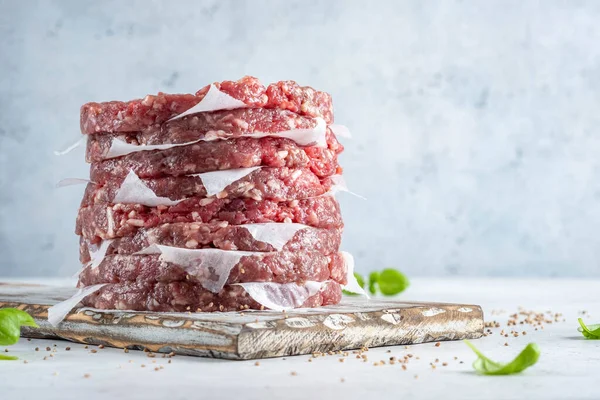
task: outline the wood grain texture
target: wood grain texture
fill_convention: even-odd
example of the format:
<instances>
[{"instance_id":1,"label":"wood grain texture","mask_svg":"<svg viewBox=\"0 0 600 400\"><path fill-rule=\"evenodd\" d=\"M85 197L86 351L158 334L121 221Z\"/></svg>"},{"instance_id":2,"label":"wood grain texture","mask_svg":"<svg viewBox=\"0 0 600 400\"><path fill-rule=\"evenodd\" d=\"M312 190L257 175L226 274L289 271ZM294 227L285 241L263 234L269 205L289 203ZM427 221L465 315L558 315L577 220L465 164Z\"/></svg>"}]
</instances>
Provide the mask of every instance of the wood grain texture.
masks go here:
<instances>
[{"instance_id":1,"label":"wood grain texture","mask_svg":"<svg viewBox=\"0 0 600 400\"><path fill-rule=\"evenodd\" d=\"M87 308L74 309L57 328L47 322L47 308L68 298L75 292L75 288L0 283L0 308L13 307L29 312L39 325L39 329L23 328L23 337L64 339L76 342L132 349L147 349L154 352L183 354L228 359L255 359L351 349L404 344L412 344L435 341L479 338L483 335L484 323L482 309L475 305L403 302L382 299L344 298L342 304L314 309L294 310L286 313L267 311L254 311L219 313L166 313L95 310Z\"/></svg>"}]
</instances>

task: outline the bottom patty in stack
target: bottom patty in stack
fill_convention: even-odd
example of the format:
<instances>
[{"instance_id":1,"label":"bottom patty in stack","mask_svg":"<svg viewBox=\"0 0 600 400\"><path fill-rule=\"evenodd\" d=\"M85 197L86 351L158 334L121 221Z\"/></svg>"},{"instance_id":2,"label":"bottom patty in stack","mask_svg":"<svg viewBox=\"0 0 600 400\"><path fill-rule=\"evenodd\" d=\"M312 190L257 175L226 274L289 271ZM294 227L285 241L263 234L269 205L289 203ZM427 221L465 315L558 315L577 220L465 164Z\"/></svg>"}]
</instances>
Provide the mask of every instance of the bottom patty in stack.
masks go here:
<instances>
[{"instance_id":1,"label":"bottom patty in stack","mask_svg":"<svg viewBox=\"0 0 600 400\"><path fill-rule=\"evenodd\" d=\"M101 309L171 312L198 312L231 311L250 309L263 310L264 306L253 299L241 285L227 285L218 293L214 293L203 288L200 284L184 281L147 283L135 281L116 284L107 284L98 291L86 297L82 302L86 306ZM316 307L339 303L342 295L342 290L339 283L327 280L316 293L306 298L302 303L293 305L297 307Z\"/></svg>"}]
</instances>

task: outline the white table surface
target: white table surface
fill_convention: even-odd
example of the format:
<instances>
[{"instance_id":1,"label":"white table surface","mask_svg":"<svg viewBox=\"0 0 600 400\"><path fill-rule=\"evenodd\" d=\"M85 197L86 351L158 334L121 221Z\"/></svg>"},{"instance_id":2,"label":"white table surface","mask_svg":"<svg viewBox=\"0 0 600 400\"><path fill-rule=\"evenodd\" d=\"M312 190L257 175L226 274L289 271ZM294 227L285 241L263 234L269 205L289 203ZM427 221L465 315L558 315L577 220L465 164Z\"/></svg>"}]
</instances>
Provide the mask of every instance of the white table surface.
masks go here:
<instances>
[{"instance_id":1,"label":"white table surface","mask_svg":"<svg viewBox=\"0 0 600 400\"><path fill-rule=\"evenodd\" d=\"M577 331L577 319L585 309L584 321L600 323L600 280L494 279L413 279L411 288L399 297L406 300L477 303L483 306L487 321L497 320L503 327L492 329L494 334L473 342L488 356L498 361L511 360L528 342L536 342L541 348L542 354L538 364L519 375L491 377L476 375L470 365L476 356L461 342L443 342L439 347L429 344L372 349L367 353L369 362L362 362L352 353L341 363L338 355L317 358L309 363L310 356L302 356L263 360L256 366L254 361L228 361L179 356L172 358L170 365L164 358L148 358L144 352L132 351L126 354L122 350L106 348L93 353L82 345L59 341L21 339L17 345L9 347L9 353L21 357L20 361L0 362L0 399L83 399L87 400L124 398L131 399L212 399L219 398L242 399L341 399L366 398L379 400L419 398L428 399L600 399L600 341L585 340ZM530 326L505 327L510 314L517 312L519 305L531 311L561 313L560 323L544 324L544 329L536 331ZM399 364L374 366L374 361L387 360L392 356L400 358L409 353L414 355L404 371ZM526 331L528 335L508 338L499 336L500 329ZM52 354L44 349L57 344L57 351ZM435 370L429 365L439 359Z\"/></svg>"}]
</instances>

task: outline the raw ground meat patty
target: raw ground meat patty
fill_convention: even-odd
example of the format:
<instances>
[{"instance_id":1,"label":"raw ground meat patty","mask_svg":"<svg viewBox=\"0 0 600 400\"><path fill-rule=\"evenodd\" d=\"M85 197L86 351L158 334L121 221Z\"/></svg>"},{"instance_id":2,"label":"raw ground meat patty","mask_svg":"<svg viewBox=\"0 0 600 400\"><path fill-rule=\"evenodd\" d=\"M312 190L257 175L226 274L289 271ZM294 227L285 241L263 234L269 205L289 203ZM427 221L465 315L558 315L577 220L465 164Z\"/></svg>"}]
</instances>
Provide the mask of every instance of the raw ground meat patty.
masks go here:
<instances>
[{"instance_id":1,"label":"raw ground meat patty","mask_svg":"<svg viewBox=\"0 0 600 400\"><path fill-rule=\"evenodd\" d=\"M135 282L119 284L109 284L103 287L97 292L86 297L82 302L86 306L98 309L106 309L167 312L181 312L194 311L198 312L231 311L246 309L265 309L260 304L253 300L241 286L235 285L227 285L217 295L203 288L197 283L191 283L187 281L177 282L146 284L139 282ZM337 282L328 281L318 293L308 298L301 306L311 308L339 303L342 295L342 288Z\"/></svg>"},{"instance_id":2,"label":"raw ground meat patty","mask_svg":"<svg viewBox=\"0 0 600 400\"><path fill-rule=\"evenodd\" d=\"M82 133L87 134L103 132L135 132L158 126L191 108L201 101L209 90L210 85L199 90L195 95L189 94L166 94L148 95L143 99L134 100L127 102L115 101L100 103L93 102L85 104L81 107L80 120ZM256 78L247 76L237 81L226 81L214 84L219 90L245 103L248 107L286 110L310 117L321 117L328 123L333 123L333 108L331 98L329 94L317 91L309 87L302 87L293 81L281 81L265 87Z\"/></svg>"},{"instance_id":3,"label":"raw ground meat patty","mask_svg":"<svg viewBox=\"0 0 600 400\"><path fill-rule=\"evenodd\" d=\"M232 183L221 192L215 196L219 198L249 198L259 201L265 199L276 201L283 201L308 198L319 196L327 192L334 184L330 178L319 179L310 169L293 169L282 167L284 168L261 168ZM166 177L141 180L148 187L159 197L166 197L172 200L180 200L193 197L205 198L207 193L200 176L182 176L178 177ZM123 177L117 177L106 181L103 185L91 183L87 185L81 205L82 207L102 203L114 203L114 199L124 179Z\"/></svg>"},{"instance_id":4,"label":"raw ground meat patty","mask_svg":"<svg viewBox=\"0 0 600 400\"><path fill-rule=\"evenodd\" d=\"M226 284L249 282L268 282L283 283L333 280L341 284L347 284L347 271L344 261L340 253L325 255L315 252L272 252L242 257L229 274ZM86 266L79 275L79 286L89 286L101 283L141 282L146 284L160 282L187 281L191 283L200 283L204 280L219 281L214 276L214 271L205 271L207 276L196 276L188 274L183 266L160 260L158 255L117 255L105 257L98 267Z\"/></svg>"},{"instance_id":5,"label":"raw ground meat patty","mask_svg":"<svg viewBox=\"0 0 600 400\"><path fill-rule=\"evenodd\" d=\"M338 228L343 226L339 205L334 197L325 195L314 198L284 202L275 202L267 200L259 201L248 199L187 199L173 206L148 207L138 204L99 204L80 208L76 224L76 233L96 242L97 238L106 239L134 235L139 228L152 228L166 223L187 222L200 222L204 223L224 221L233 225L239 225L251 223L282 222L294 222L320 228Z\"/></svg>"},{"instance_id":6,"label":"raw ground meat patty","mask_svg":"<svg viewBox=\"0 0 600 400\"><path fill-rule=\"evenodd\" d=\"M90 134L88 138L87 151L87 161L99 161L106 159L113 139L117 139L135 145L179 144L193 142L201 139L207 141L237 138L256 133L271 134L290 130L307 129L314 129L317 125L317 120L301 116L289 111L258 108L254 109L241 109L220 111L190 115L164 124L156 128L149 128L144 131L125 133L108 133ZM305 145L312 144L306 139Z\"/></svg>"},{"instance_id":7,"label":"raw ground meat patty","mask_svg":"<svg viewBox=\"0 0 600 400\"><path fill-rule=\"evenodd\" d=\"M110 244L106 251L106 255L130 255L154 244L159 244L174 247L197 249L204 248L216 248L226 250L272 252L278 250L270 244L257 240L243 226L234 226L224 222L207 224L197 223L182 223L166 224L151 228L140 228L133 236L117 238ZM296 232L292 238L283 246L282 250L299 252L312 251L322 254L331 254L337 252L341 244L342 228L323 229L307 227ZM99 243L93 243L84 237L80 237L80 260L83 265L91 261L90 251L97 251Z\"/></svg>"},{"instance_id":8,"label":"raw ground meat patty","mask_svg":"<svg viewBox=\"0 0 600 400\"><path fill-rule=\"evenodd\" d=\"M153 178L165 176L179 176L221 170L253 167L257 166L272 167L309 168L318 178L342 173L338 161L338 153L342 148L331 133L328 137L328 148L313 146L302 147L290 139L266 137L258 139L244 138L203 142L162 150L134 152L120 157L92 163L89 177L93 182L102 183L113 177L124 177L132 170L141 178Z\"/></svg>"}]
</instances>

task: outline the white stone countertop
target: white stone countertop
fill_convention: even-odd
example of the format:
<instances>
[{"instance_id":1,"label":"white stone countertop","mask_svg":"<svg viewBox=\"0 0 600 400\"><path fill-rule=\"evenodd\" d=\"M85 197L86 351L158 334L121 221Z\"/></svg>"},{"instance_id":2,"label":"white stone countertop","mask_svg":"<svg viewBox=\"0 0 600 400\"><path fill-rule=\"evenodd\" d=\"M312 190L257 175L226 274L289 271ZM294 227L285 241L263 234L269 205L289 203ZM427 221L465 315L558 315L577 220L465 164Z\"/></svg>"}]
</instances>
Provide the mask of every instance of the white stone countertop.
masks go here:
<instances>
[{"instance_id":1,"label":"white stone countertop","mask_svg":"<svg viewBox=\"0 0 600 400\"><path fill-rule=\"evenodd\" d=\"M486 377L475 374L470 366L475 357L463 342L442 342L438 348L433 343L372 349L368 351L368 363L358 359L352 352L346 358L336 355L316 358L309 362L310 356L302 356L252 361L229 361L180 356L171 359L149 358L142 352L105 348L93 353L82 345L60 341L21 339L17 345L9 347L9 354L20 356L21 360L0 362L0 399L24 399L146 399L303 399L437 399L600 399L600 341L585 340L577 331L577 317L582 316L587 323L600 323L600 280L498 279L442 279L420 278L412 280L412 287L399 297L405 300L476 303L484 308L487 321L500 321L501 328L492 328L493 334L473 342L488 356L497 361L510 361L528 342L537 342L543 354L537 364L519 375ZM509 315L518 312L519 306L531 311L552 313L552 323L537 331L529 324L506 327ZM399 363L391 365L387 361L392 357L401 358L408 354L413 354L404 371ZM526 335L504 337L499 334L501 330L526 331ZM386 360L385 366L373 366L378 360ZM45 350L56 345L58 350L53 353ZM563 313L555 323L554 313ZM26 280L48 283L48 279ZM66 281L53 280L49 283L62 283Z\"/></svg>"}]
</instances>

